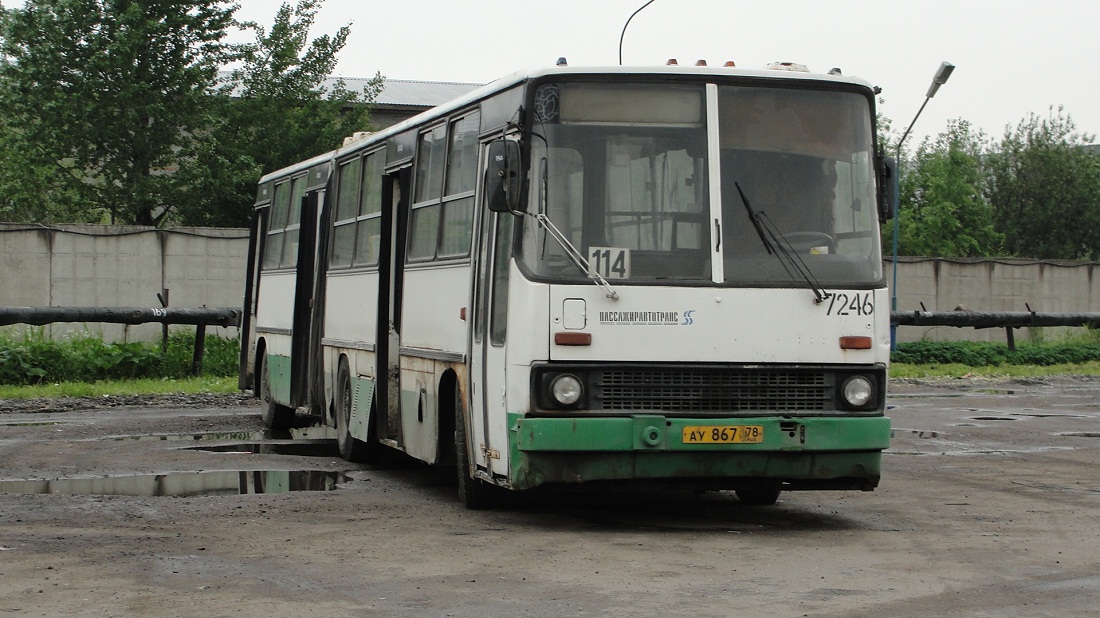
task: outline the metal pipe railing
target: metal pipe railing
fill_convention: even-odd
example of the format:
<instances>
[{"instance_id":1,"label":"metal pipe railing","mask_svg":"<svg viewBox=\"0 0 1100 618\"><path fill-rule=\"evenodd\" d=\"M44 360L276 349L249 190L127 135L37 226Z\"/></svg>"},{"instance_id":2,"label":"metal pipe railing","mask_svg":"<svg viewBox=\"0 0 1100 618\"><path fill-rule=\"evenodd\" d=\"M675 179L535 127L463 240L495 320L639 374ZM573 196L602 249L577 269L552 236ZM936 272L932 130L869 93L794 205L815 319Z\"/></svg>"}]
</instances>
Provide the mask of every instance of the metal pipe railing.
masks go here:
<instances>
[{"instance_id":1,"label":"metal pipe railing","mask_svg":"<svg viewBox=\"0 0 1100 618\"><path fill-rule=\"evenodd\" d=\"M891 326L935 326L985 328L1004 328L1006 332L1007 344L1010 350L1015 350L1015 341L1013 329L1025 327L1077 327L1100 328L1100 313L1082 312L1049 313L1032 311L1016 312L950 311L941 312L921 310L912 311L891 311Z\"/></svg>"},{"instance_id":2,"label":"metal pipe railing","mask_svg":"<svg viewBox=\"0 0 1100 618\"><path fill-rule=\"evenodd\" d=\"M37 325L71 322L90 322L124 324L134 324L153 323L195 325L196 329L192 363L192 375L201 375L204 355L206 326L239 327L242 313L241 308L178 308L156 307L151 308L133 307L0 307L0 326L16 324Z\"/></svg>"}]
</instances>

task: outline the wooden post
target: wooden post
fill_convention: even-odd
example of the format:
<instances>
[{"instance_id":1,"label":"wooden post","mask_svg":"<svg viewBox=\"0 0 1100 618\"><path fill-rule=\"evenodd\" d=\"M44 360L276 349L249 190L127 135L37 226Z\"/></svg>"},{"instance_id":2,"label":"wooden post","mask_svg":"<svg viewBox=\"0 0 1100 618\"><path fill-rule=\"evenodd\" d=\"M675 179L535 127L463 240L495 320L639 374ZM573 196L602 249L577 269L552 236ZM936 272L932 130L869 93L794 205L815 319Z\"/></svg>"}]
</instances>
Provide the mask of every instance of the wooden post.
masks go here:
<instances>
[{"instance_id":1,"label":"wooden post","mask_svg":"<svg viewBox=\"0 0 1100 618\"><path fill-rule=\"evenodd\" d=\"M194 345L194 349L192 367L192 376L202 376L203 367L206 324L202 322L196 326L196 333Z\"/></svg>"},{"instance_id":2,"label":"wooden post","mask_svg":"<svg viewBox=\"0 0 1100 618\"><path fill-rule=\"evenodd\" d=\"M166 354L167 351L169 328L168 322L167 323L162 324L162 353ZM162 308L168 308L169 304L169 289L163 288L161 293L158 293L157 296Z\"/></svg>"}]
</instances>

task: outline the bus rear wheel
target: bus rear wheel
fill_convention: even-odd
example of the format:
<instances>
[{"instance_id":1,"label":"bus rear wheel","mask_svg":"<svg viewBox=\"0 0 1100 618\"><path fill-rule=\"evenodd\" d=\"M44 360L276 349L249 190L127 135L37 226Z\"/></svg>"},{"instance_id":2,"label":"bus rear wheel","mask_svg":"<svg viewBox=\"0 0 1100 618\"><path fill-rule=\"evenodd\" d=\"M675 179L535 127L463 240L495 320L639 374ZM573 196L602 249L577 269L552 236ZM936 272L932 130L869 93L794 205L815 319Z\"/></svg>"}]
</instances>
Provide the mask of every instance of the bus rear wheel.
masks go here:
<instances>
[{"instance_id":1,"label":"bus rear wheel","mask_svg":"<svg viewBox=\"0 0 1100 618\"><path fill-rule=\"evenodd\" d=\"M456 387L455 392L455 433L458 493L459 498L468 509L477 510L494 508L499 505L500 489L471 476L472 467L470 463L465 417L461 399Z\"/></svg>"},{"instance_id":2,"label":"bus rear wheel","mask_svg":"<svg viewBox=\"0 0 1100 618\"><path fill-rule=\"evenodd\" d=\"M294 409L277 403L272 399L268 366L265 354L260 354L257 371L259 383L259 391L258 396L260 400L262 420L266 426L272 429L287 429L293 422L295 413Z\"/></svg>"},{"instance_id":3,"label":"bus rear wheel","mask_svg":"<svg viewBox=\"0 0 1100 618\"><path fill-rule=\"evenodd\" d=\"M336 390L334 398L338 446L342 458L348 461L361 463L369 460L369 454L370 445L352 436L350 431L350 427L353 399L353 392L351 387L350 372L346 359L341 358L339 365L336 383Z\"/></svg>"}]
</instances>

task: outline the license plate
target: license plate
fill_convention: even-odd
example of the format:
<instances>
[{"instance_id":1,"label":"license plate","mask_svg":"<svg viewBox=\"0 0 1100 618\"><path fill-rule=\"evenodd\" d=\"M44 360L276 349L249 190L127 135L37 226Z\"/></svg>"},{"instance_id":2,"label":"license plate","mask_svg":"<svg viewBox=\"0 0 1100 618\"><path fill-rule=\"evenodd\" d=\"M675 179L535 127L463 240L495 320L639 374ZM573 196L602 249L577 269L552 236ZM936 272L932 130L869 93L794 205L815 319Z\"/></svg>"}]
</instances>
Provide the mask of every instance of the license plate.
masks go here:
<instances>
[{"instance_id":1,"label":"license plate","mask_svg":"<svg viewBox=\"0 0 1100 618\"><path fill-rule=\"evenodd\" d=\"M684 426L682 433L682 443L687 444L716 444L739 443L762 443L764 438L764 426L748 425L734 425L732 426Z\"/></svg>"}]
</instances>

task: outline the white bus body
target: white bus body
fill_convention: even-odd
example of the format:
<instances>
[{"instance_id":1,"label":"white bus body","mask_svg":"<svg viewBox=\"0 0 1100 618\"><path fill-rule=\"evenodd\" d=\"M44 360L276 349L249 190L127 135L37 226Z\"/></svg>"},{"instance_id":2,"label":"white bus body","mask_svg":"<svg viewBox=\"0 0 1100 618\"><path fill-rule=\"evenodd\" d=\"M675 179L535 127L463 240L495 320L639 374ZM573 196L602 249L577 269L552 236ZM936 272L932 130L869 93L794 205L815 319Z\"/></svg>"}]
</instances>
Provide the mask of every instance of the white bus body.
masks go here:
<instances>
[{"instance_id":1,"label":"white bus body","mask_svg":"<svg viewBox=\"0 0 1100 618\"><path fill-rule=\"evenodd\" d=\"M343 456L366 459L385 447L433 464L458 464L461 495L470 507L490 506L501 491L567 483L630 482L735 489L744 502L771 503L785 489L873 489L879 481L881 452L890 443L885 403L889 310L879 244L879 222L889 214L885 188L889 168L875 140L873 89L863 81L835 75L697 67L575 68L561 66L514 74L441 107L260 180L248 273L241 382L263 398L264 420L273 427L293 422L295 409L306 408L336 428Z\"/></svg>"}]
</instances>

